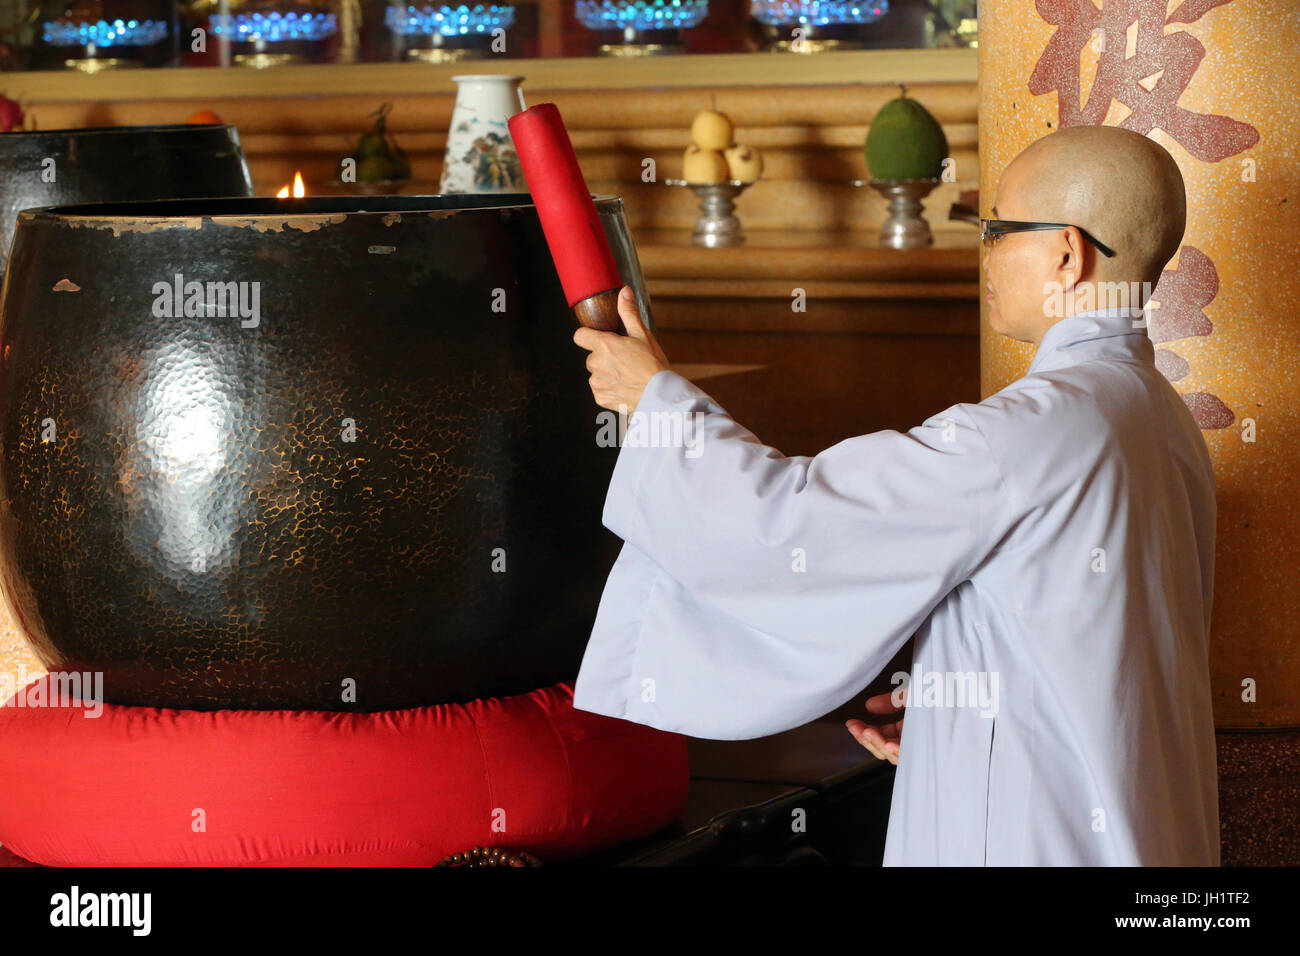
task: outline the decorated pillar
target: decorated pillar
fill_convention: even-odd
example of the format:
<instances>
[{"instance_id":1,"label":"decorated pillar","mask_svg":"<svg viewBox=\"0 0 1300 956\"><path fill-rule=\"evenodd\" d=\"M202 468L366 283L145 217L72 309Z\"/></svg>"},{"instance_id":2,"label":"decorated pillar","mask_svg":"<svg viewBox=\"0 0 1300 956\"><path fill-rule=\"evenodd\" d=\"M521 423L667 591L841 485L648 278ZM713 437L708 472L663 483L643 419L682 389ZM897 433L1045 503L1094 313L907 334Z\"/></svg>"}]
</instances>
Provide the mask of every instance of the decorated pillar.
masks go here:
<instances>
[{"instance_id":1,"label":"decorated pillar","mask_svg":"<svg viewBox=\"0 0 1300 956\"><path fill-rule=\"evenodd\" d=\"M45 669L33 652L6 598L0 594L0 692L1 704L33 679L45 673Z\"/></svg>"},{"instance_id":2,"label":"decorated pillar","mask_svg":"<svg viewBox=\"0 0 1300 956\"><path fill-rule=\"evenodd\" d=\"M1299 5L1264 0L982 0L979 15L979 122L982 216L989 218L1000 173L1023 147L1058 128L1087 124L1120 126L1149 136L1169 151L1181 169L1187 192L1187 221L1182 246L1155 288L1148 327L1158 365L1194 414L1212 455L1219 493L1211 668L1217 726L1223 729L1300 726L1300 424L1295 401L1300 370L1300 197L1294 151L1300 139ZM1033 351L990 330L985 302L981 322L981 386L986 397L1025 373Z\"/></svg>"}]
</instances>

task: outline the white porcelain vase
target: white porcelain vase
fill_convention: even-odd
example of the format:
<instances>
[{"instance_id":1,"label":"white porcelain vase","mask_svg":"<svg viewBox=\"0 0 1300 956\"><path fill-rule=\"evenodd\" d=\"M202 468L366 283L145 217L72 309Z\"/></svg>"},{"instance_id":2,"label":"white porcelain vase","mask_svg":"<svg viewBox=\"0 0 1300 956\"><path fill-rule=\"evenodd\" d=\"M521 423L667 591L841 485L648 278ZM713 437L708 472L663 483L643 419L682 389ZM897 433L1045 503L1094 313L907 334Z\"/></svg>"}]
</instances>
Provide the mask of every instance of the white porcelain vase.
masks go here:
<instances>
[{"instance_id":1,"label":"white porcelain vase","mask_svg":"<svg viewBox=\"0 0 1300 956\"><path fill-rule=\"evenodd\" d=\"M509 117L525 109L521 86L525 77L517 75L480 74L452 76L452 80L459 85L449 131L439 193L507 193L528 191L518 156L510 136L507 121Z\"/></svg>"}]
</instances>

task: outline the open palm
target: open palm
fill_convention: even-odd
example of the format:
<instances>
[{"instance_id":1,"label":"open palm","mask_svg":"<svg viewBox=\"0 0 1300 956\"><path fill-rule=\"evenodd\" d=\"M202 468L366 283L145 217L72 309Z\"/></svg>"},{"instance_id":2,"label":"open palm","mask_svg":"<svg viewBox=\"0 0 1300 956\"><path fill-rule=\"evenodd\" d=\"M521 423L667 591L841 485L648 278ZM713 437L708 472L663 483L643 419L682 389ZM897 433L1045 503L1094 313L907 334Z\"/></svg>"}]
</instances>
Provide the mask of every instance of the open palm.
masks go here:
<instances>
[{"instance_id":1,"label":"open palm","mask_svg":"<svg viewBox=\"0 0 1300 956\"><path fill-rule=\"evenodd\" d=\"M846 727L859 743L879 759L888 761L897 766L899 756L903 723L903 714L906 702L906 688L901 693L902 706L896 706L892 699L893 691L868 698L865 703L866 709L873 714L881 715L900 714L896 721L870 726L857 718L846 721Z\"/></svg>"}]
</instances>

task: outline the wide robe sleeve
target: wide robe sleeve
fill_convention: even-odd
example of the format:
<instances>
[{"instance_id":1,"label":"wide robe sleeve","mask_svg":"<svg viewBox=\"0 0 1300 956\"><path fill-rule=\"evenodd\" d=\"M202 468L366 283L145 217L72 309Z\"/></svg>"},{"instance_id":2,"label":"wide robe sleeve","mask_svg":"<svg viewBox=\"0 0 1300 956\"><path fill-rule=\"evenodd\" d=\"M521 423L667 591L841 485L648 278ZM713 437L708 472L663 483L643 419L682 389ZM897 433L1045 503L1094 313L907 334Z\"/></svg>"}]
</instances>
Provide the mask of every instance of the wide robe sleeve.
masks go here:
<instances>
[{"instance_id":1,"label":"wide robe sleeve","mask_svg":"<svg viewBox=\"0 0 1300 956\"><path fill-rule=\"evenodd\" d=\"M884 431L845 440L813 457L784 457L730 418L705 392L669 369L652 377L629 424L609 486L602 521L626 542L606 584L575 688L575 707L707 739L746 739L788 730L833 710L873 680L949 591L966 579L1002 537L1007 499L998 466L970 412L981 407L956 405L905 433Z\"/></svg>"}]
</instances>

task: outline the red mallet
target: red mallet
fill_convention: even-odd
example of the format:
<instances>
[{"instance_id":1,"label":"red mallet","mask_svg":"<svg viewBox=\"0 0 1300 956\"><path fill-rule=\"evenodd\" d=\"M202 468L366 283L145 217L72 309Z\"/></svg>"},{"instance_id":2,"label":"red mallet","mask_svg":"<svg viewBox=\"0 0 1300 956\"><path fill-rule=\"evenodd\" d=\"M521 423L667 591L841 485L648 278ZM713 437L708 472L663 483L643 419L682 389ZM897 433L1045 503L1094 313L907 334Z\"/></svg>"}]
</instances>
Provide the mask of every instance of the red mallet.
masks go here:
<instances>
[{"instance_id":1,"label":"red mallet","mask_svg":"<svg viewBox=\"0 0 1300 956\"><path fill-rule=\"evenodd\" d=\"M508 118L509 129L568 303L582 324L603 331L622 331L622 322L617 310L617 297L624 284L558 109L553 103L541 103Z\"/></svg>"}]
</instances>

